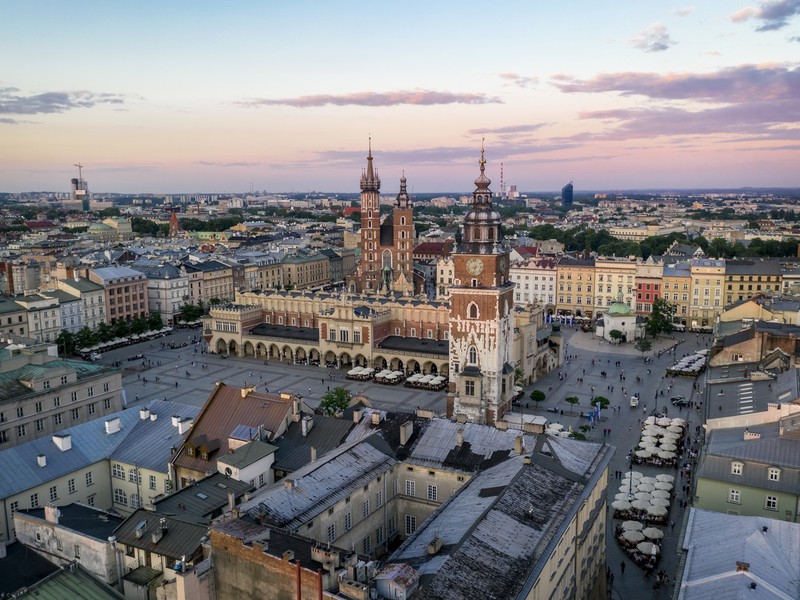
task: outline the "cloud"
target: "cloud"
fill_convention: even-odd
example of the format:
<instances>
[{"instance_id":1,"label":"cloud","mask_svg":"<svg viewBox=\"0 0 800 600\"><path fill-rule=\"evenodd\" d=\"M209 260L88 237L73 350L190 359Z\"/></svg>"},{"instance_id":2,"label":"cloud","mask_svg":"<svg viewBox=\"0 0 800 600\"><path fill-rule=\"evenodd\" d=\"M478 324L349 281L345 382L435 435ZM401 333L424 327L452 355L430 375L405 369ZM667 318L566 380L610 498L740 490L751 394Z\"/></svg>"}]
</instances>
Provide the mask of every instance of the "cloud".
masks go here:
<instances>
[{"instance_id":1,"label":"cloud","mask_svg":"<svg viewBox=\"0 0 800 600\"><path fill-rule=\"evenodd\" d=\"M695 11L695 6L690 6L686 7L680 8L674 10L672 13L679 17L683 17L687 16L691 14Z\"/></svg>"},{"instance_id":2,"label":"cloud","mask_svg":"<svg viewBox=\"0 0 800 600\"><path fill-rule=\"evenodd\" d=\"M512 73L501 73L498 77L511 81L515 85L522 88L526 88L535 86L538 82L539 78L534 76L530 77L524 76L518 74Z\"/></svg>"},{"instance_id":3,"label":"cloud","mask_svg":"<svg viewBox=\"0 0 800 600\"><path fill-rule=\"evenodd\" d=\"M233 167L255 167L262 166L262 163L256 162L247 162L243 161L235 162L204 161L194 161L193 165L194 164L202 166L207 166L228 168Z\"/></svg>"},{"instance_id":4,"label":"cloud","mask_svg":"<svg viewBox=\"0 0 800 600\"><path fill-rule=\"evenodd\" d=\"M758 8L752 7L746 7L730 15L730 20L734 22L743 22L752 19L762 22L756 29L758 31L770 31L780 29L788 25L790 17L800 14L800 0L767 0L760 3Z\"/></svg>"},{"instance_id":5,"label":"cloud","mask_svg":"<svg viewBox=\"0 0 800 600\"><path fill-rule=\"evenodd\" d=\"M238 102L237 105L248 108L255 108L263 106L290 106L299 108L318 107L329 105L340 106L354 105L358 106L379 107L404 105L478 104L503 103L498 97L489 97L483 94L443 92L430 90L415 90L413 91L374 92L362 92L340 95L314 95L292 98L274 99L254 98Z\"/></svg>"},{"instance_id":6,"label":"cloud","mask_svg":"<svg viewBox=\"0 0 800 600\"><path fill-rule=\"evenodd\" d=\"M589 80L572 79L564 75L554 76L552 84L564 93L583 93L616 92L624 96L638 95L656 99L672 100L689 99L698 101L727 103L796 98L800 97L800 67L783 65L740 65L709 73L670 73L666 74L627 72L601 74Z\"/></svg>"},{"instance_id":7,"label":"cloud","mask_svg":"<svg viewBox=\"0 0 800 600\"><path fill-rule=\"evenodd\" d=\"M657 52L666 50L675 43L670 37L665 26L661 23L654 23L639 33L637 37L629 40L636 48L649 52Z\"/></svg>"},{"instance_id":8,"label":"cloud","mask_svg":"<svg viewBox=\"0 0 800 600\"><path fill-rule=\"evenodd\" d=\"M27 96L19 94L19 88L8 87L0 89L0 114L45 114L60 113L79 108L90 108L98 105L107 104L119 105L124 103L124 97L118 94L96 93L85 91L63 92L48 92Z\"/></svg>"},{"instance_id":9,"label":"cloud","mask_svg":"<svg viewBox=\"0 0 800 600\"><path fill-rule=\"evenodd\" d=\"M9 124L13 125L22 124L22 121L16 120L18 119L6 118L0 118L0 124Z\"/></svg>"},{"instance_id":10,"label":"cloud","mask_svg":"<svg viewBox=\"0 0 800 600\"><path fill-rule=\"evenodd\" d=\"M521 133L527 133L535 131L549 124L547 123L537 123L535 124L529 124L517 125L495 128L485 128L468 130L466 134L471 136L478 135L487 135Z\"/></svg>"}]
</instances>

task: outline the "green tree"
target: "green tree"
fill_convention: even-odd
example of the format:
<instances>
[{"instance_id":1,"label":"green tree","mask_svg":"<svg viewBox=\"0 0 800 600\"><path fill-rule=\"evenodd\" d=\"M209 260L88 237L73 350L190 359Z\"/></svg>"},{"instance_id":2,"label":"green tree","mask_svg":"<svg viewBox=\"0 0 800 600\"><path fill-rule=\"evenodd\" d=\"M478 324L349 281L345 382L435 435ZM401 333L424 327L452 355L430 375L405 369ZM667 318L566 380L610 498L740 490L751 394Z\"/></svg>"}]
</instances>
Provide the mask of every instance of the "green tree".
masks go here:
<instances>
[{"instance_id":1,"label":"green tree","mask_svg":"<svg viewBox=\"0 0 800 600\"><path fill-rule=\"evenodd\" d=\"M152 313L148 316L146 324L149 329L155 331L162 329L164 326L161 314L156 312L157 313Z\"/></svg>"},{"instance_id":2,"label":"green tree","mask_svg":"<svg viewBox=\"0 0 800 600\"><path fill-rule=\"evenodd\" d=\"M677 309L675 305L662 298L656 298L653 303L651 315L645 325L645 329L647 333L654 337L661 333L669 333L673 330L672 321Z\"/></svg>"},{"instance_id":3,"label":"green tree","mask_svg":"<svg viewBox=\"0 0 800 600\"><path fill-rule=\"evenodd\" d=\"M597 396L592 400L592 404L595 405L599 404L601 409L607 409L610 403L609 399L605 397L601 396Z\"/></svg>"},{"instance_id":4,"label":"green tree","mask_svg":"<svg viewBox=\"0 0 800 600\"><path fill-rule=\"evenodd\" d=\"M65 357L74 354L76 349L75 342L76 335L66 330L61 330L56 339L57 345L59 350L59 354L63 350Z\"/></svg>"},{"instance_id":5,"label":"green tree","mask_svg":"<svg viewBox=\"0 0 800 600\"><path fill-rule=\"evenodd\" d=\"M91 330L88 326L84 326L75 334L74 339L75 349L82 349L94 346L98 340L97 334Z\"/></svg>"},{"instance_id":6,"label":"green tree","mask_svg":"<svg viewBox=\"0 0 800 600\"><path fill-rule=\"evenodd\" d=\"M623 336L623 332L619 330L615 329L614 329L609 332L609 336L613 340L618 342L622 337Z\"/></svg>"},{"instance_id":7,"label":"green tree","mask_svg":"<svg viewBox=\"0 0 800 600\"><path fill-rule=\"evenodd\" d=\"M514 384L518 386L524 386L524 373L521 367L516 367L514 371Z\"/></svg>"},{"instance_id":8,"label":"green tree","mask_svg":"<svg viewBox=\"0 0 800 600\"><path fill-rule=\"evenodd\" d=\"M579 399L578 398L574 396L569 396L571 397L566 397L564 400L573 407L577 405L579 403Z\"/></svg>"},{"instance_id":9,"label":"green tree","mask_svg":"<svg viewBox=\"0 0 800 600\"><path fill-rule=\"evenodd\" d=\"M130 332L133 334L141 334L148 330L148 325L146 319L142 317L137 317L131 321L130 326Z\"/></svg>"},{"instance_id":10,"label":"green tree","mask_svg":"<svg viewBox=\"0 0 800 600\"><path fill-rule=\"evenodd\" d=\"M641 352L644 359L644 354L652 349L652 343L647 338L641 338L635 341L635 348Z\"/></svg>"},{"instance_id":11,"label":"green tree","mask_svg":"<svg viewBox=\"0 0 800 600\"><path fill-rule=\"evenodd\" d=\"M98 325L96 333L97 335L97 339L101 342L107 342L115 337L110 326L104 322Z\"/></svg>"},{"instance_id":12,"label":"green tree","mask_svg":"<svg viewBox=\"0 0 800 600\"><path fill-rule=\"evenodd\" d=\"M180 313L179 320L186 322L191 322L200 319L203 315L204 310L201 304L197 305L186 303L179 308Z\"/></svg>"},{"instance_id":13,"label":"green tree","mask_svg":"<svg viewBox=\"0 0 800 600\"><path fill-rule=\"evenodd\" d=\"M533 390L530 394L530 399L533 401L538 403L544 401L546 397L544 392L540 390Z\"/></svg>"},{"instance_id":14,"label":"green tree","mask_svg":"<svg viewBox=\"0 0 800 600\"><path fill-rule=\"evenodd\" d=\"M121 319L116 321L112 327L114 337L120 338L125 337L130 334L130 324L125 319Z\"/></svg>"},{"instance_id":15,"label":"green tree","mask_svg":"<svg viewBox=\"0 0 800 600\"><path fill-rule=\"evenodd\" d=\"M349 391L342 387L335 387L334 389L326 392L323 396L320 407L326 415L334 415L339 412L344 411L349 405L351 397Z\"/></svg>"}]
</instances>

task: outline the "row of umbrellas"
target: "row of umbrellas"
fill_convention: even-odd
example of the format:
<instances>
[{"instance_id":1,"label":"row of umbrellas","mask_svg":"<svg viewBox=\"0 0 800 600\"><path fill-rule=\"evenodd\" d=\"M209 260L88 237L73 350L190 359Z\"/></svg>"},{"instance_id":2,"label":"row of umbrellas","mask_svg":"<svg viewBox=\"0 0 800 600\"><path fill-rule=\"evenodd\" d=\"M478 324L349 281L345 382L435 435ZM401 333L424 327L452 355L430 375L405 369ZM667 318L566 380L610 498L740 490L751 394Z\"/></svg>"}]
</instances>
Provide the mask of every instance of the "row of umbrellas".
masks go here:
<instances>
[{"instance_id":1,"label":"row of umbrellas","mask_svg":"<svg viewBox=\"0 0 800 600\"><path fill-rule=\"evenodd\" d=\"M653 516L665 516L668 512L667 508L670 503L670 492L673 488L674 476L666 474L660 474L654 477L644 476L641 472L633 471L625 475L611 505L615 510L624 511L632 508L644 511Z\"/></svg>"},{"instance_id":2,"label":"row of umbrellas","mask_svg":"<svg viewBox=\"0 0 800 600\"><path fill-rule=\"evenodd\" d=\"M671 419L666 417L656 418L651 416L646 419L639 444L639 449L635 451L635 455L640 458L649 458L655 455L664 460L675 458L677 450L677 442L682 437L685 420L679 418Z\"/></svg>"}]
</instances>

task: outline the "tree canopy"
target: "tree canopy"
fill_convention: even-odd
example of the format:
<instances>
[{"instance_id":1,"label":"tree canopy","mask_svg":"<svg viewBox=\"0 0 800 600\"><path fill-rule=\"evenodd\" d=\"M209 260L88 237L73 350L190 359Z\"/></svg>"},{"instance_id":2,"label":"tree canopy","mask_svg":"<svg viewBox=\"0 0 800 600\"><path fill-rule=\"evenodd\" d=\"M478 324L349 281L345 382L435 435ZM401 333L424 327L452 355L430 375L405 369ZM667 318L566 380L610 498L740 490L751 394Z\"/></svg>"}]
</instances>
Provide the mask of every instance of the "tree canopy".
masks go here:
<instances>
[{"instance_id":1,"label":"tree canopy","mask_svg":"<svg viewBox=\"0 0 800 600\"><path fill-rule=\"evenodd\" d=\"M320 409L327 415L334 415L339 412L344 411L349 405L351 396L349 391L342 387L336 387L332 390L330 390L325 393L320 404Z\"/></svg>"}]
</instances>

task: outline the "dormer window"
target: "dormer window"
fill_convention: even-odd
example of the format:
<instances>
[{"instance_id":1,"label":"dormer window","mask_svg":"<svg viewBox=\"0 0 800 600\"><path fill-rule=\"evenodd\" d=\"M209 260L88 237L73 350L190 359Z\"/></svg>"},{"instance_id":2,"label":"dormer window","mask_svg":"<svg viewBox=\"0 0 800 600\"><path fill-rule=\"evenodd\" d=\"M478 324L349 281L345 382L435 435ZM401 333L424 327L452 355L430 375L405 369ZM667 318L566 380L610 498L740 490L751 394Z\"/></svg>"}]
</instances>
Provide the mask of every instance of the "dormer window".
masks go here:
<instances>
[{"instance_id":1,"label":"dormer window","mask_svg":"<svg viewBox=\"0 0 800 600\"><path fill-rule=\"evenodd\" d=\"M780 469L776 468L769 468L768 471L768 480L776 482L780 481Z\"/></svg>"},{"instance_id":2,"label":"dormer window","mask_svg":"<svg viewBox=\"0 0 800 600\"><path fill-rule=\"evenodd\" d=\"M732 462L731 465L731 474L736 475L742 475L743 471L743 463L739 462Z\"/></svg>"},{"instance_id":3,"label":"dormer window","mask_svg":"<svg viewBox=\"0 0 800 600\"><path fill-rule=\"evenodd\" d=\"M193 446L189 445L187 445L186 448L186 454L191 457L194 457L195 455L195 450Z\"/></svg>"}]
</instances>

